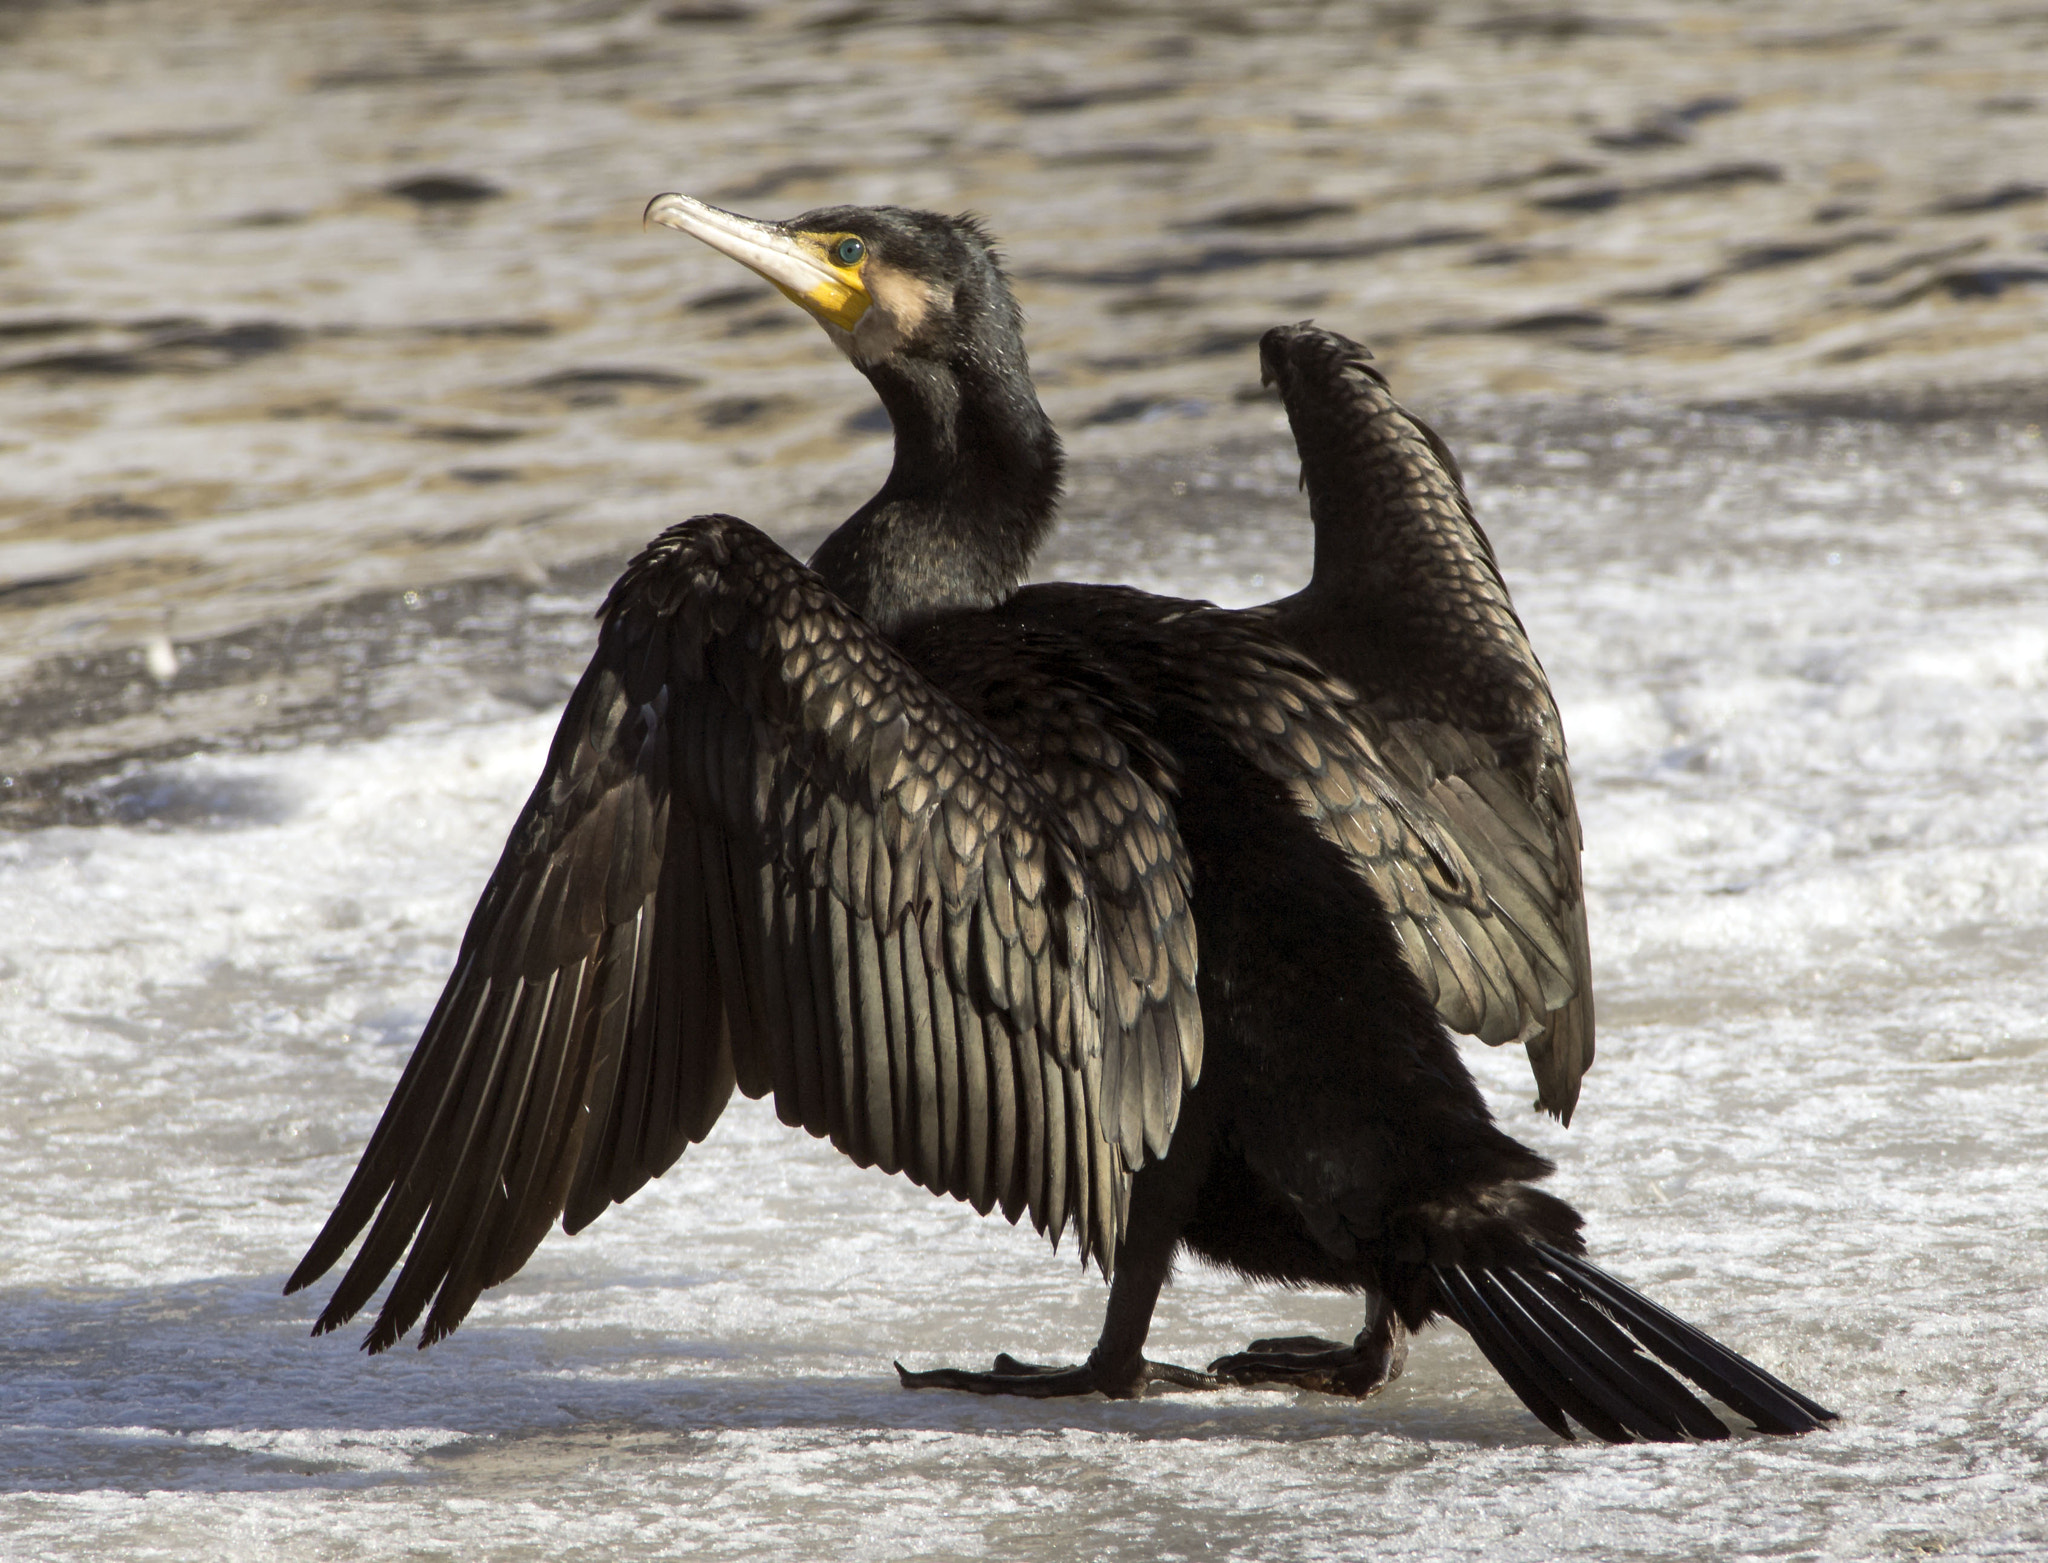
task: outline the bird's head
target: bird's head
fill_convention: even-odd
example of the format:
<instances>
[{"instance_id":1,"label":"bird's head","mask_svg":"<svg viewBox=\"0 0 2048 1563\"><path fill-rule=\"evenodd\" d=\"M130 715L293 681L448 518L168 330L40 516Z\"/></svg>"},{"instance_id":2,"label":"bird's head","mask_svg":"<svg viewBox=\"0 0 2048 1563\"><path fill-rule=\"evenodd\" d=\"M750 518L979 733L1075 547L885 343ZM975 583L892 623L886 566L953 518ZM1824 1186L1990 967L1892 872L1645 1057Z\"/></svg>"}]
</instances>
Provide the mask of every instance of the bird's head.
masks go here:
<instances>
[{"instance_id":1,"label":"bird's head","mask_svg":"<svg viewBox=\"0 0 2048 1563\"><path fill-rule=\"evenodd\" d=\"M682 194L658 195L646 208L645 220L685 232L753 270L809 313L856 366L868 371L885 363L993 352L1020 338L1021 322L991 241L974 219L889 206L820 208L785 222L767 222L731 213Z\"/></svg>"}]
</instances>

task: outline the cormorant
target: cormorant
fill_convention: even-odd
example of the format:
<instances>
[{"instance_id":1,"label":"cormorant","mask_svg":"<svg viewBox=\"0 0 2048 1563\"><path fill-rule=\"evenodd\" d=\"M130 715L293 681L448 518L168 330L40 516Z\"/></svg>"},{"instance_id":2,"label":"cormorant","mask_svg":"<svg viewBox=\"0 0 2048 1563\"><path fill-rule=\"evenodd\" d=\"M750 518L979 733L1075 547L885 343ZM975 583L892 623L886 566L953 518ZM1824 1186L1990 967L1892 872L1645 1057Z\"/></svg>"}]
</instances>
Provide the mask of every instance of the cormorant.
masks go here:
<instances>
[{"instance_id":1,"label":"cormorant","mask_svg":"<svg viewBox=\"0 0 2048 1563\"><path fill-rule=\"evenodd\" d=\"M427 1311L422 1346L455 1328L483 1288L516 1272L558 1215L573 1233L708 1133L736 1085L853 1157L1077 1242L1113 1280L1102 1338L1083 1365L903 1374L905 1381L995 1393L1139 1395L1148 1383L1307 1382L1362 1395L1385 1381L1405 1330L1446 1312L1468 1328L1525 1403L1564 1436L1567 1414L1604 1438L1725 1437L1726 1427L1638 1344L1773 1432L1805 1432L1829 1414L1584 1262L1575 1212L1526 1184L1550 1166L1496 1128L1403 952L1400 921L1495 916L1479 870L1348 713L1357 696L1250 616L1113 587L1017 586L1059 494L1060 445L1032 390L1017 310L990 243L975 222L892 208L830 208L769 225L667 194L648 213L743 261L808 310L876 388L896 430L890 478L803 566L744 521L705 515L669 529L631 564L603 605L598 647L462 943L455 970L352 1180L286 1289L308 1285L370 1229L315 1330L336 1328L404 1261L365 1346L388 1348ZM1374 1300L1358 1347L1266 1341L1207 1375L1144 1359L1155 1300L1182 1246L1251 1274L1352 1289Z\"/></svg>"}]
</instances>

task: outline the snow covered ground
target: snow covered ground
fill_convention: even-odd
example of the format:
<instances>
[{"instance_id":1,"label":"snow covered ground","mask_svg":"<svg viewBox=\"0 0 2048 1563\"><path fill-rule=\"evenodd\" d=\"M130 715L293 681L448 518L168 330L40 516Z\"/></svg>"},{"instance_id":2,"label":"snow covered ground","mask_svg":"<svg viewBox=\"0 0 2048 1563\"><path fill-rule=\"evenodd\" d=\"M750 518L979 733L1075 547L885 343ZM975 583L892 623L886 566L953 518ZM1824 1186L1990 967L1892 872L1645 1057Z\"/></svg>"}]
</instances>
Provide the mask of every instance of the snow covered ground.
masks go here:
<instances>
[{"instance_id":1,"label":"snow covered ground","mask_svg":"<svg viewBox=\"0 0 2048 1563\"><path fill-rule=\"evenodd\" d=\"M372 1358L305 1332L324 1292L285 1300L278 1289L342 1184L432 1002L473 899L539 763L552 718L492 702L366 743L192 759L128 774L107 795L118 823L0 837L0 1183L9 1207L0 1292L0 1557L1581 1558L2041 1556L2048 1538L2048 572L2048 453L2037 426L1760 420L1620 408L1575 425L1506 401L1448 420L1565 713L1585 813L1602 1050L1571 1131L1533 1115L1520 1055L1470 1051L1507 1126L1556 1158L1601 1262L1844 1413L1840 1426L1804 1440L1619 1450L1553 1440L1453 1331L1418 1341L1405 1378L1370 1404L1252 1392L1038 1405L900 1390L888 1363L1073 1357L1094 1339L1104 1288L1033 1238L850 1164L743 1103L669 1175L575 1240L557 1235L442 1346ZM1242 603L1299 579L1308 536L1275 444L1166 470L1132 468L1124 504L1189 508L1144 545L1076 516L1051 564ZM1254 1287L1191 1267L1161 1303L1155 1353L1197 1364L1258 1334L1355 1329L1344 1299Z\"/></svg>"}]
</instances>

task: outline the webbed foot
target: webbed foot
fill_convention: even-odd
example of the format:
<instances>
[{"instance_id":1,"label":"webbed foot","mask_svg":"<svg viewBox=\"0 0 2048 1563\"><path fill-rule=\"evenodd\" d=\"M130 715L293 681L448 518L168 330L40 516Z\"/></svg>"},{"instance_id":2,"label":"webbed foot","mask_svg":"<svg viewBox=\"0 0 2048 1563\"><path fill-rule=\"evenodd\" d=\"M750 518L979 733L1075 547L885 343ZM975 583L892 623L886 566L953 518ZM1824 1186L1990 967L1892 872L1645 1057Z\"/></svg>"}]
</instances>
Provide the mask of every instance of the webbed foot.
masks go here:
<instances>
[{"instance_id":1,"label":"webbed foot","mask_svg":"<svg viewBox=\"0 0 2048 1563\"><path fill-rule=\"evenodd\" d=\"M1223 1382L1240 1386L1268 1385L1360 1398L1375 1394L1400 1375L1406 1359L1406 1335L1390 1314L1370 1325L1351 1346L1311 1335L1254 1340L1246 1350L1219 1358L1210 1364L1209 1372Z\"/></svg>"},{"instance_id":2,"label":"webbed foot","mask_svg":"<svg viewBox=\"0 0 2048 1563\"><path fill-rule=\"evenodd\" d=\"M1020 1395L1039 1399L1098 1393L1117 1399L1140 1398L1153 1384L1185 1389L1216 1389L1224 1383L1213 1375L1170 1364L1138 1359L1133 1367L1110 1372L1100 1369L1093 1357L1081 1365L1064 1367L1025 1363L1001 1353L987 1373L945 1367L916 1373L895 1363L903 1386L911 1389L942 1388L988 1395Z\"/></svg>"}]
</instances>

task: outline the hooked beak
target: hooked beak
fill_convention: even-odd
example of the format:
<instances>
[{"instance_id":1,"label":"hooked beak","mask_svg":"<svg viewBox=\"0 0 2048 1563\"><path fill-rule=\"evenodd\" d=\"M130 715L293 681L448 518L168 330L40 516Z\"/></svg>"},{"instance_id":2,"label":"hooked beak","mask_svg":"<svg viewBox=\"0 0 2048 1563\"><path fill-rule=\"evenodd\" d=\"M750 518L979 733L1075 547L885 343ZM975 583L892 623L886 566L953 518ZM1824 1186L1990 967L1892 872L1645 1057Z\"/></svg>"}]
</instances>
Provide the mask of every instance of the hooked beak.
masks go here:
<instances>
[{"instance_id":1,"label":"hooked beak","mask_svg":"<svg viewBox=\"0 0 2048 1563\"><path fill-rule=\"evenodd\" d=\"M872 301L856 270L835 265L828 257L822 240L786 226L740 216L675 192L656 195L643 213L643 224L652 222L684 232L754 271L823 323L850 333Z\"/></svg>"}]
</instances>

